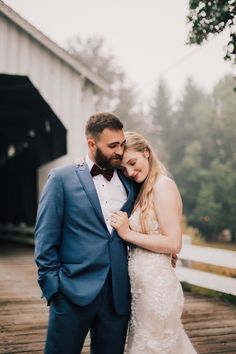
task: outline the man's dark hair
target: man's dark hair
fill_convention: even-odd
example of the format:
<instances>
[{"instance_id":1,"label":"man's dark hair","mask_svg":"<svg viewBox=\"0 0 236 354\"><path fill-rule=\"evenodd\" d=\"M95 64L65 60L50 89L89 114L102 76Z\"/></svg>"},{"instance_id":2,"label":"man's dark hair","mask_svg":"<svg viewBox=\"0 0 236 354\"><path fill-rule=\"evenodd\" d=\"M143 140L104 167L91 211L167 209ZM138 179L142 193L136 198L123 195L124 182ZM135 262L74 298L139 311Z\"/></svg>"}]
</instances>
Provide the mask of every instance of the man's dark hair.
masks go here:
<instances>
[{"instance_id":1,"label":"man's dark hair","mask_svg":"<svg viewBox=\"0 0 236 354\"><path fill-rule=\"evenodd\" d=\"M123 124L120 120L115 114L107 112L98 112L94 114L88 119L88 120L86 124L85 131L86 137L90 136L90 135L96 139L98 139L100 134L107 128L107 129L116 130L120 130L123 128Z\"/></svg>"}]
</instances>

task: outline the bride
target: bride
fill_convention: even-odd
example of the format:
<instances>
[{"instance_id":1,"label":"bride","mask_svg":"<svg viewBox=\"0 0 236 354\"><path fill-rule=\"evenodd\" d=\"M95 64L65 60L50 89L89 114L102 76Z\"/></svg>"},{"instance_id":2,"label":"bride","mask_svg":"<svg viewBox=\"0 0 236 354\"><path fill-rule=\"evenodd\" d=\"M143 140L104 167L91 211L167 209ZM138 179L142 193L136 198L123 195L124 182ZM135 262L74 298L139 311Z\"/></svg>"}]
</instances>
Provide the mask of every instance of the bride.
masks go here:
<instances>
[{"instance_id":1,"label":"bride","mask_svg":"<svg viewBox=\"0 0 236 354\"><path fill-rule=\"evenodd\" d=\"M121 164L124 174L138 183L142 184L130 219L128 219L127 214L121 211L114 212L111 217L111 225L115 228L122 239L129 243L129 272L132 298L131 309L131 317L128 340L127 354L191 354L196 353L182 326L181 318L184 302L182 287L171 264L171 254L180 252L182 242L181 221L182 211L182 201L177 187L174 181L168 177L166 169L154 154L148 142L139 134L132 132L127 132L124 156Z\"/></svg>"}]
</instances>

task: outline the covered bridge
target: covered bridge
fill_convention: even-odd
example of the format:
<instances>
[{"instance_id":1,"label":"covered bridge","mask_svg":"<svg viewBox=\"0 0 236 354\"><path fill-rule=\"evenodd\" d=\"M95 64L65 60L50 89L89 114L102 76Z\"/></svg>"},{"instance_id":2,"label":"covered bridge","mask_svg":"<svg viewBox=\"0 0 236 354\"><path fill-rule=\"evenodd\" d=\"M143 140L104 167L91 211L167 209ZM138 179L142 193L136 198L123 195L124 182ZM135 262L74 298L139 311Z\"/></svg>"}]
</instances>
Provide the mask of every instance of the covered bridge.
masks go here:
<instances>
[{"instance_id":1,"label":"covered bridge","mask_svg":"<svg viewBox=\"0 0 236 354\"><path fill-rule=\"evenodd\" d=\"M35 219L38 196L48 172L51 167L71 161L85 152L84 126L88 116L95 111L95 96L99 90L107 91L107 83L95 74L33 26L0 0L0 193L1 197L0 210L0 225L21 225L33 226Z\"/></svg>"}]
</instances>

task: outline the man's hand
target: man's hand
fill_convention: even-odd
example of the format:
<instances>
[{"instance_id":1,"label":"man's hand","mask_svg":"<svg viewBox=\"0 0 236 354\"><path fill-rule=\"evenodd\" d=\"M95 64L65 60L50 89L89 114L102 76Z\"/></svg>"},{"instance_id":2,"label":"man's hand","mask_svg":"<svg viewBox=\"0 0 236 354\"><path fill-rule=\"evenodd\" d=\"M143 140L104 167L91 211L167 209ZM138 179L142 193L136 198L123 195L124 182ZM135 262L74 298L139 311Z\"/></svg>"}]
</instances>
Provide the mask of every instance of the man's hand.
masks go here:
<instances>
[{"instance_id":1,"label":"man's hand","mask_svg":"<svg viewBox=\"0 0 236 354\"><path fill-rule=\"evenodd\" d=\"M172 267L175 268L177 263L178 258L177 254L172 254L172 260L171 258Z\"/></svg>"}]
</instances>

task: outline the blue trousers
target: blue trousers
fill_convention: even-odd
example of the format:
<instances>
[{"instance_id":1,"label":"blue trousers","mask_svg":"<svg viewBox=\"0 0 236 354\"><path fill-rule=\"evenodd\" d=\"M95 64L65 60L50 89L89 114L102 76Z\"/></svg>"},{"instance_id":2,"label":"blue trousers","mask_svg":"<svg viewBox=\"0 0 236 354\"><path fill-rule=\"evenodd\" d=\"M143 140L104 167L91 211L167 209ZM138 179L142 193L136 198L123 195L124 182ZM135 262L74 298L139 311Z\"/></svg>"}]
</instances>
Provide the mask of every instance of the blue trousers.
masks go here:
<instances>
[{"instance_id":1,"label":"blue trousers","mask_svg":"<svg viewBox=\"0 0 236 354\"><path fill-rule=\"evenodd\" d=\"M129 316L121 316L116 313L114 307L112 294L111 277L110 272L100 293L92 303L86 306L78 306L74 304L62 294L53 299L50 305L48 329L45 350L45 354L80 354L82 350L85 338L89 330L91 339L90 354L123 354L127 330Z\"/></svg>"}]
</instances>

